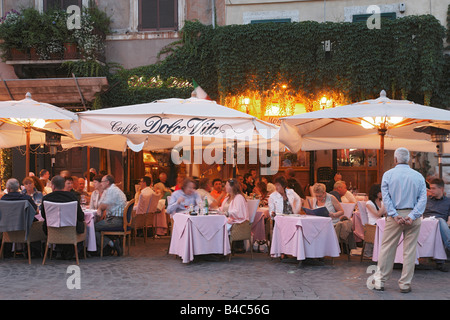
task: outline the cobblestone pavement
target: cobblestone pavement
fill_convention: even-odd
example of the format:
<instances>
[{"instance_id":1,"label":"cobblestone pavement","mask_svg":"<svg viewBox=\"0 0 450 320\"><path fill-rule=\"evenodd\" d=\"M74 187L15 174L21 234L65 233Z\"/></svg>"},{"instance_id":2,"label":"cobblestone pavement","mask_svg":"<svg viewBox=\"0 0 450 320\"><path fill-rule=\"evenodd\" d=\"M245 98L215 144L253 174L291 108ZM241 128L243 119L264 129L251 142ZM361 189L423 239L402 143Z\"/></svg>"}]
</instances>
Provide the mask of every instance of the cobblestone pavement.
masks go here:
<instances>
[{"instance_id":1,"label":"cobblestone pavement","mask_svg":"<svg viewBox=\"0 0 450 320\"><path fill-rule=\"evenodd\" d=\"M450 274L434 270L434 262L428 262L429 270L416 270L412 285L413 291L407 295L399 292L397 281L400 276L400 270L394 270L392 277L386 284L386 292L376 292L367 288L366 281L371 274L367 272L368 266L375 264L367 259L360 264L359 256L352 257L350 262L344 255L334 260L334 265L329 257L325 259L325 266L299 266L294 262L282 262L278 259L272 259L265 253L255 253L252 261L250 253L234 255L230 263L226 258L219 261L207 261L204 257L200 257L190 264L183 264L179 258L166 254L169 239L165 238L153 240L149 238L144 245L142 238L137 238L135 246L131 246L131 254L122 257L112 256L103 258L95 257L80 260L80 289L68 289L67 283L73 273L66 269L71 265L75 265L75 261L48 260L43 267L40 259L33 259L30 266L24 258L7 258L0 262L0 300L15 299L26 300L45 299L82 300L89 299L126 300L130 299L175 300L318 300L326 299L389 300L399 299L414 300L450 300Z\"/></svg>"}]
</instances>

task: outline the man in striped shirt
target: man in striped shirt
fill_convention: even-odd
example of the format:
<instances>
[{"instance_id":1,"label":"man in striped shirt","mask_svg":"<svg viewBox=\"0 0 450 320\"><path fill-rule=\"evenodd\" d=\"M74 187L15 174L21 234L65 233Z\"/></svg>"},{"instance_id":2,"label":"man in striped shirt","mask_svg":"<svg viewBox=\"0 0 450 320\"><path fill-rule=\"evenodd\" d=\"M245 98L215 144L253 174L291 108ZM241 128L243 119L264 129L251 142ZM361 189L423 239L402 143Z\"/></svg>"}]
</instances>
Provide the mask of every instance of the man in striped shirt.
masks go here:
<instances>
[{"instance_id":1,"label":"man in striped shirt","mask_svg":"<svg viewBox=\"0 0 450 320\"><path fill-rule=\"evenodd\" d=\"M98 249L101 244L101 231L116 230L119 228L123 227L123 212L127 202L125 194L114 183L114 177L111 175L106 175L102 178L101 183L104 191L100 200L99 201L99 206L97 212L101 220L95 223L96 239ZM122 254L122 247L118 239L114 241L105 236L104 239L104 248L114 248L119 256ZM107 254L109 250L105 250L106 254Z\"/></svg>"}]
</instances>

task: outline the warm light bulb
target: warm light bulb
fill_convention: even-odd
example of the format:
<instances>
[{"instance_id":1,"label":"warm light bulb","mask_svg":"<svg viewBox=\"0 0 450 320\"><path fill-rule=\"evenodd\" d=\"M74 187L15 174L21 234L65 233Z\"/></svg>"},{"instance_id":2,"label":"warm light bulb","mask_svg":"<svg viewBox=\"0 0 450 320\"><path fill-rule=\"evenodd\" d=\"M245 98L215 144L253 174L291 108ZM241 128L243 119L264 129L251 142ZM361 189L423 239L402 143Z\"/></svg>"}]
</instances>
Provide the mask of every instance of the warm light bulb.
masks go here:
<instances>
[{"instance_id":1,"label":"warm light bulb","mask_svg":"<svg viewBox=\"0 0 450 320\"><path fill-rule=\"evenodd\" d=\"M373 129L374 127L374 119L371 117L363 117L363 120L361 122L362 127L366 129Z\"/></svg>"},{"instance_id":2,"label":"warm light bulb","mask_svg":"<svg viewBox=\"0 0 450 320\"><path fill-rule=\"evenodd\" d=\"M403 122L403 117L390 117L389 119L389 123L392 124L397 124L401 122L402 120Z\"/></svg>"},{"instance_id":3,"label":"warm light bulb","mask_svg":"<svg viewBox=\"0 0 450 320\"><path fill-rule=\"evenodd\" d=\"M33 126L38 128L42 128L44 127L46 123L44 119L33 119L35 120L32 124Z\"/></svg>"}]
</instances>

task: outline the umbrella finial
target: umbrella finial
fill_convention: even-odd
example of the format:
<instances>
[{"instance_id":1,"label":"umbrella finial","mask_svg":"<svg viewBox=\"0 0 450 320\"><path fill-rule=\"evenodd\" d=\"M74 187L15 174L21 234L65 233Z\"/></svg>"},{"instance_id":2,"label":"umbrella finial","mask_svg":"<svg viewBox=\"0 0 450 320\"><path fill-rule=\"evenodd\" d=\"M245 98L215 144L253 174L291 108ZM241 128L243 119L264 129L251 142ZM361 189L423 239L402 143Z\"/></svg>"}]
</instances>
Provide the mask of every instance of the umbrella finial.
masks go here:
<instances>
[{"instance_id":1,"label":"umbrella finial","mask_svg":"<svg viewBox=\"0 0 450 320\"><path fill-rule=\"evenodd\" d=\"M32 99L31 94L32 93L28 92L26 93L26 97L24 98L28 99Z\"/></svg>"},{"instance_id":2,"label":"umbrella finial","mask_svg":"<svg viewBox=\"0 0 450 320\"><path fill-rule=\"evenodd\" d=\"M384 90L383 89L380 93L380 97L382 98L386 98L386 91Z\"/></svg>"}]
</instances>

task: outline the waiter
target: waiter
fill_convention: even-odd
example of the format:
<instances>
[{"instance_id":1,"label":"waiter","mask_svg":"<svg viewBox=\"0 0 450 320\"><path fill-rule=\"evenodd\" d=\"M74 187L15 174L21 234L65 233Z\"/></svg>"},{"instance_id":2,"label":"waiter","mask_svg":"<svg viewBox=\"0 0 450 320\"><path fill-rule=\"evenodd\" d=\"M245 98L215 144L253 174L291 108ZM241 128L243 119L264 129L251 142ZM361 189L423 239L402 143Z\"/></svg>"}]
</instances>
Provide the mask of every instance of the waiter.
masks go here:
<instances>
[{"instance_id":1,"label":"waiter","mask_svg":"<svg viewBox=\"0 0 450 320\"><path fill-rule=\"evenodd\" d=\"M396 251L399 241L401 235L403 235L403 265L401 277L398 282L401 292L406 293L411 292L411 283L414 272L416 256L416 246L421 224L421 217L425 209L427 200L426 187L425 180L420 173L410 168L408 164L410 157L409 151L405 148L398 148L394 154L394 162L396 166L383 175L381 187L383 201L387 211L387 217L380 251L378 259L378 264L377 271L374 275L374 289L380 291L384 291L384 285L392 273Z\"/></svg>"}]
</instances>

